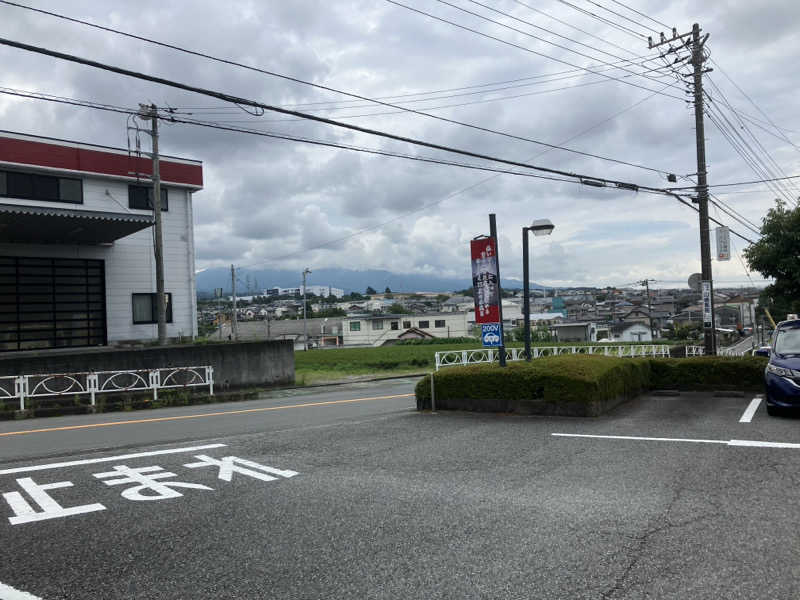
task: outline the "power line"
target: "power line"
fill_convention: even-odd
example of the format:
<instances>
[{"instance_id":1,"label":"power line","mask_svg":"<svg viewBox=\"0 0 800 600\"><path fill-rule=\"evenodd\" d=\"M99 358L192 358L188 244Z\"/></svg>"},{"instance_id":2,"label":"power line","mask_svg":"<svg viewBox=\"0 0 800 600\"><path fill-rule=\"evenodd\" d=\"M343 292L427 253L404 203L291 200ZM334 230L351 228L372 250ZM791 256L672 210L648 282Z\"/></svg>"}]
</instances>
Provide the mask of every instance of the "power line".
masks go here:
<instances>
[{"instance_id":1,"label":"power line","mask_svg":"<svg viewBox=\"0 0 800 600\"><path fill-rule=\"evenodd\" d=\"M508 25L451 3L447 0L435 0L438 2L456 9L467 14L474 16L494 24L534 39L580 56L600 63L604 65L610 65L612 64L598 58L548 40ZM630 70L623 67L617 67L622 71L643 77L643 78L658 81L653 78ZM508 17L519 21L520 19L496 9L491 8L489 9ZM393 0L385 0L388 2L411 9L407 6ZM553 60L558 60L553 57L547 57ZM526 20L522 22L529 24ZM616 56L614 58L621 58Z\"/></svg>"},{"instance_id":2,"label":"power line","mask_svg":"<svg viewBox=\"0 0 800 600\"><path fill-rule=\"evenodd\" d=\"M633 54L637 53L613 42L604 39L572 24L547 13L520 0L512 0L516 3L534 12L542 15L555 21L578 31L586 35L618 49Z\"/></svg>"},{"instance_id":3,"label":"power line","mask_svg":"<svg viewBox=\"0 0 800 600\"><path fill-rule=\"evenodd\" d=\"M792 175L785 177L770 179L752 180L750 181L725 183L719 184L710 184L706 187L712 188L713 187L725 187L758 184L774 181L790 179L796 179L800 178L800 175ZM683 187L675 187L665 188L669 191L688 190L695 189L695 186L685 186Z\"/></svg>"},{"instance_id":4,"label":"power line","mask_svg":"<svg viewBox=\"0 0 800 600\"><path fill-rule=\"evenodd\" d=\"M636 38L639 42L641 37L646 40L646 36L627 27L611 21L588 10L575 5L565 0L556 0L559 2L575 10L600 21L607 25L608 25Z\"/></svg>"},{"instance_id":5,"label":"power line","mask_svg":"<svg viewBox=\"0 0 800 600\"><path fill-rule=\"evenodd\" d=\"M534 170L551 174L577 178L590 185L610 185L626 189L657 189L602 177L588 176L496 157L463 149L443 145L383 131L367 128L306 113L281 108L224 93L202 88L131 70L28 44L0 38L0 44L68 61L130 77L211 97L238 105L300 117L349 130L461 155ZM543 144L549 147L555 145Z\"/></svg>"},{"instance_id":6,"label":"power line","mask_svg":"<svg viewBox=\"0 0 800 600\"><path fill-rule=\"evenodd\" d=\"M165 43L67 16L54 12L37 9L6 0L0 0L4 4L33 11L142 41L218 62L247 69L253 71L355 98L449 123L489 133L540 145L549 146L543 142L522 136L515 135L419 111L394 104L376 100L365 96L306 81L300 79L217 57L204 53L190 50L171 44ZM4 39L3 44L50 55L99 68L104 68L101 63L84 59L76 60L76 57L27 45ZM564 148L559 149L590 157L644 169L663 174L669 172L588 153ZM272 106L268 110L279 112L332 124L336 122ZM363 128L340 123L337 125L368 132ZM164 79L156 78L148 80L169 85ZM177 86L196 93L199 88L192 89L188 86ZM558 60L569 66L585 70L582 67ZM116 70L121 74L130 74L135 72L130 71ZM628 82L624 82L643 89L654 90ZM230 101L231 96L224 95L223 101ZM267 110L266 105L260 105L260 109ZM616 78L601 73L602 77Z\"/></svg>"},{"instance_id":7,"label":"power line","mask_svg":"<svg viewBox=\"0 0 800 600\"><path fill-rule=\"evenodd\" d=\"M593 0L586 0L587 2L596 6L612 14L628 21L634 24L639 27L656 33L660 33L659 31L652 28L613 10L608 8Z\"/></svg>"},{"instance_id":8,"label":"power line","mask_svg":"<svg viewBox=\"0 0 800 600\"><path fill-rule=\"evenodd\" d=\"M395 0L384 0L397 6L458 28L519 49L532 54L572 67L582 69L588 72L616 81L651 92L656 90L633 82L627 81L584 67L569 62L537 51L527 47L503 39L431 14L421 10L401 3ZM663 92L659 92L663 95L683 102L684 98ZM598 62L602 62L593 57L590 57Z\"/></svg>"},{"instance_id":9,"label":"power line","mask_svg":"<svg viewBox=\"0 0 800 600\"><path fill-rule=\"evenodd\" d=\"M611 53L561 34L540 26L533 23L492 7L477 0L467 0L471 3L496 13L527 25L534 28L566 40L573 43L598 52L619 60L626 60L615 54ZM451 6L456 7L448 2L443 2Z\"/></svg>"},{"instance_id":10,"label":"power line","mask_svg":"<svg viewBox=\"0 0 800 600\"><path fill-rule=\"evenodd\" d=\"M635 9L630 6L616 0L611 0L616 4L625 8L632 12L633 12L657 24L666 28L666 29L670 29L670 26L662 22L651 17L650 16Z\"/></svg>"}]
</instances>

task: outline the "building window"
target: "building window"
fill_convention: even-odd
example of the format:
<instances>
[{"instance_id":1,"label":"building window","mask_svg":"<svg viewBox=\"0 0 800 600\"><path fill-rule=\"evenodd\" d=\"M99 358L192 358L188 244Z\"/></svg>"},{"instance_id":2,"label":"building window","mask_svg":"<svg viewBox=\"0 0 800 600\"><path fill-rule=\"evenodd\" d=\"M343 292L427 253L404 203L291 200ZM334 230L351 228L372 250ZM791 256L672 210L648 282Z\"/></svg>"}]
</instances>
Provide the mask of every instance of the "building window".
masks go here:
<instances>
[{"instance_id":1,"label":"building window","mask_svg":"<svg viewBox=\"0 0 800 600\"><path fill-rule=\"evenodd\" d=\"M421 329L426 329L430 327L429 325L429 321L425 320L426 321L419 321L419 323L418 327Z\"/></svg>"},{"instance_id":2,"label":"building window","mask_svg":"<svg viewBox=\"0 0 800 600\"><path fill-rule=\"evenodd\" d=\"M412 321L403 321L403 328L406 329L410 329L412 325L411 322Z\"/></svg>"},{"instance_id":3,"label":"building window","mask_svg":"<svg viewBox=\"0 0 800 600\"><path fill-rule=\"evenodd\" d=\"M393 330L398 330L399 328L399 322L397 321L392 321L390 325L392 331Z\"/></svg>"},{"instance_id":4,"label":"building window","mask_svg":"<svg viewBox=\"0 0 800 600\"><path fill-rule=\"evenodd\" d=\"M20 199L81 204L83 203L82 188L82 180L73 178L67 178L30 173L10 171L0 171L0 197L8 197Z\"/></svg>"},{"instance_id":5,"label":"building window","mask_svg":"<svg viewBox=\"0 0 800 600\"><path fill-rule=\"evenodd\" d=\"M353 321L349 323L350 329L350 331L360 331L361 329L361 325L360 321Z\"/></svg>"},{"instance_id":6,"label":"building window","mask_svg":"<svg viewBox=\"0 0 800 600\"><path fill-rule=\"evenodd\" d=\"M150 324L157 323L157 293L132 293L133 317L133 324ZM172 293L166 293L166 322L171 323L173 319L172 312Z\"/></svg>"},{"instance_id":7,"label":"building window","mask_svg":"<svg viewBox=\"0 0 800 600\"><path fill-rule=\"evenodd\" d=\"M145 210L152 210L153 188L152 186L129 185L128 189L129 195L129 208ZM166 188L161 186L161 205L162 211L168 211L168 192Z\"/></svg>"},{"instance_id":8,"label":"building window","mask_svg":"<svg viewBox=\"0 0 800 600\"><path fill-rule=\"evenodd\" d=\"M377 320L373 320L372 323L372 330L382 330L383 328L383 321Z\"/></svg>"},{"instance_id":9,"label":"building window","mask_svg":"<svg viewBox=\"0 0 800 600\"><path fill-rule=\"evenodd\" d=\"M446 320L435 320L435 328L443 328L446 326L445 321Z\"/></svg>"}]
</instances>

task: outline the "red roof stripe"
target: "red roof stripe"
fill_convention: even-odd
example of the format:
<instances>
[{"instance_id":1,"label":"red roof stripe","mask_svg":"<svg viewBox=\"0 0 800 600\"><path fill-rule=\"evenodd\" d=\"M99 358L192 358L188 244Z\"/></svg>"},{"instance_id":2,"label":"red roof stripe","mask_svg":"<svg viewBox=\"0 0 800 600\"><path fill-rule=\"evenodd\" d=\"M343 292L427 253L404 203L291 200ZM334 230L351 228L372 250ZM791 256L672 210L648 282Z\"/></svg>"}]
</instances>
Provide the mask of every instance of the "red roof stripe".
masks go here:
<instances>
[{"instance_id":1,"label":"red roof stripe","mask_svg":"<svg viewBox=\"0 0 800 600\"><path fill-rule=\"evenodd\" d=\"M116 153L28 140L0 137L0 162L4 162L114 176L131 177L136 173L149 176L152 172L152 163L150 159ZM203 183L202 164L190 164L162 159L160 163L160 174L164 182L202 187Z\"/></svg>"}]
</instances>

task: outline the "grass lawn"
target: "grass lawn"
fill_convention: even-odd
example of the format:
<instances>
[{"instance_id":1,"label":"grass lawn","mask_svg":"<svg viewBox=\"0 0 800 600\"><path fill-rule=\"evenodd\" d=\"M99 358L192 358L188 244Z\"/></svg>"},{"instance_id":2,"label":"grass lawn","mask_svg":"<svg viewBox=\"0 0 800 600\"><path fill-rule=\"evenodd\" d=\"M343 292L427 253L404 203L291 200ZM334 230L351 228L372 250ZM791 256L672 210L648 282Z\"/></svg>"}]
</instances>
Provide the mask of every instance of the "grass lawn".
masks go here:
<instances>
[{"instance_id":1,"label":"grass lawn","mask_svg":"<svg viewBox=\"0 0 800 600\"><path fill-rule=\"evenodd\" d=\"M445 344L396 345L376 347L319 349L295 352L296 383L301 386L324 382L337 381L366 376L389 376L431 372L435 367L435 353L450 350L472 350L481 348L480 340L471 343ZM534 346L572 346L589 344L563 343L541 343ZM523 343L515 342L507 346L523 348Z\"/></svg>"}]
</instances>

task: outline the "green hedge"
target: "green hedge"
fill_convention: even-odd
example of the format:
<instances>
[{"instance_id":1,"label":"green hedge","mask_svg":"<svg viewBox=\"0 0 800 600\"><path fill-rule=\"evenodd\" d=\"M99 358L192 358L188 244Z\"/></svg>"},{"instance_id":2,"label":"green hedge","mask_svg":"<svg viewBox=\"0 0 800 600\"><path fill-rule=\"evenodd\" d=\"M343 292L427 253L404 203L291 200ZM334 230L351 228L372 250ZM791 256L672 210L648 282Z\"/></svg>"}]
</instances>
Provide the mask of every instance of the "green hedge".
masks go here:
<instances>
[{"instance_id":1,"label":"green hedge","mask_svg":"<svg viewBox=\"0 0 800 600\"><path fill-rule=\"evenodd\" d=\"M738 357L702 356L683 359L674 358L666 359L651 359L651 379L650 388L655 389L703 390L713 389L726 390L734 389L741 390L760 390L764 384L764 371L767 358L748 356Z\"/></svg>"},{"instance_id":2,"label":"green hedge","mask_svg":"<svg viewBox=\"0 0 800 600\"><path fill-rule=\"evenodd\" d=\"M700 357L687 359L649 358L624 359L591 355L564 355L537 359L531 362L513 362L504 369L494 363L442 369L434 375L437 409L452 409L530 414L597 415L622 402L651 389L703 390L708 389L759 389L763 384L763 371L766 360L758 357ZM431 375L427 375L416 386L417 409L423 410L431 407Z\"/></svg>"}]
</instances>

